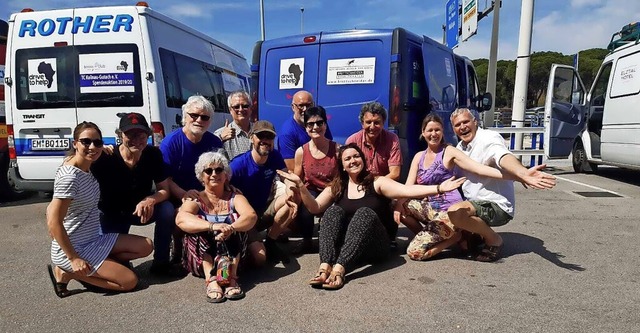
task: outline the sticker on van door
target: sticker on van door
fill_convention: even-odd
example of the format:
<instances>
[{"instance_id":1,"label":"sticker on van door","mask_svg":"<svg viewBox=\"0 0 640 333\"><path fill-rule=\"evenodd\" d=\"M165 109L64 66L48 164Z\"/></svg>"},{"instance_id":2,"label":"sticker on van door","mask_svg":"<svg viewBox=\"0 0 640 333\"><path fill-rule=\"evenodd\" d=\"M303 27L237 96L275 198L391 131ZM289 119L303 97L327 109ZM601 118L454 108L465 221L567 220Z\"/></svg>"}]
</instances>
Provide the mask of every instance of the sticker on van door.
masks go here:
<instances>
[{"instance_id":1,"label":"sticker on van door","mask_svg":"<svg viewBox=\"0 0 640 333\"><path fill-rule=\"evenodd\" d=\"M80 93L102 93L125 92L135 92L134 78L133 53L129 52L120 52L122 53L94 54L81 54L79 57Z\"/></svg>"},{"instance_id":2,"label":"sticker on van door","mask_svg":"<svg viewBox=\"0 0 640 333\"><path fill-rule=\"evenodd\" d=\"M290 59L281 59L280 62L279 89L294 89L303 87L304 77L304 58L294 58Z\"/></svg>"},{"instance_id":3,"label":"sticker on van door","mask_svg":"<svg viewBox=\"0 0 640 333\"><path fill-rule=\"evenodd\" d=\"M375 57L369 57L365 58L357 58L335 59L328 60L327 65L327 85L367 84L373 84L375 77Z\"/></svg>"},{"instance_id":4,"label":"sticker on van door","mask_svg":"<svg viewBox=\"0 0 640 333\"><path fill-rule=\"evenodd\" d=\"M56 58L46 58L42 59L28 59L28 81L29 93L44 93L57 92L57 67Z\"/></svg>"}]
</instances>

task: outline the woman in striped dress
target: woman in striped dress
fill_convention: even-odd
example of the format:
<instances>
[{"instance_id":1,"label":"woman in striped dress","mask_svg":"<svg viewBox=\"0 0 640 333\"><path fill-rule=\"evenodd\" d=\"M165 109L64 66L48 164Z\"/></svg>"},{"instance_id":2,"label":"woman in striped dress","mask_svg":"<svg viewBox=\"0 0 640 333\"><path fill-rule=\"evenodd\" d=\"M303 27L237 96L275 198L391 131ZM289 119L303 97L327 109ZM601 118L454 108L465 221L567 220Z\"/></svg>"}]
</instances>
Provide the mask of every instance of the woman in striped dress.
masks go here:
<instances>
[{"instance_id":1,"label":"woman in striped dress","mask_svg":"<svg viewBox=\"0 0 640 333\"><path fill-rule=\"evenodd\" d=\"M62 298L70 295L67 285L70 280L75 279L107 290L122 291L132 290L137 285L137 278L134 272L122 263L149 255L153 249L151 240L140 236L110 233L105 235L101 233L98 204L100 196L99 185L89 170L92 163L99 158L103 148L102 134L96 124L89 122L82 122L74 129L72 154L68 156L58 170L55 177L53 198L47 209L47 223L50 234L53 238L51 249L51 258L54 266L48 265L48 270L56 295Z\"/></svg>"}]
</instances>

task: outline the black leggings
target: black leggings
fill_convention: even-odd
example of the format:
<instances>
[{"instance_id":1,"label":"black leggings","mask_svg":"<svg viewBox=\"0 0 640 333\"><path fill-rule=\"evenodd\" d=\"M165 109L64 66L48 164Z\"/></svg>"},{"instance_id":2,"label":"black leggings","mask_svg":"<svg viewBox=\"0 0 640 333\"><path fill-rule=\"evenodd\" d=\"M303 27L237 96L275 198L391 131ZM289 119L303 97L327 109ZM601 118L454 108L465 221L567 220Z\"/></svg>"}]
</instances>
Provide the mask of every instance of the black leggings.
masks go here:
<instances>
[{"instance_id":1,"label":"black leggings","mask_svg":"<svg viewBox=\"0 0 640 333\"><path fill-rule=\"evenodd\" d=\"M389 255L390 243L387 233L378 216L370 207L360 207L348 222L345 212L341 207L335 205L328 208L324 214L320 227L319 236L319 251L321 262L331 265L340 264L348 270L354 268L355 264L362 262L380 261Z\"/></svg>"}]
</instances>

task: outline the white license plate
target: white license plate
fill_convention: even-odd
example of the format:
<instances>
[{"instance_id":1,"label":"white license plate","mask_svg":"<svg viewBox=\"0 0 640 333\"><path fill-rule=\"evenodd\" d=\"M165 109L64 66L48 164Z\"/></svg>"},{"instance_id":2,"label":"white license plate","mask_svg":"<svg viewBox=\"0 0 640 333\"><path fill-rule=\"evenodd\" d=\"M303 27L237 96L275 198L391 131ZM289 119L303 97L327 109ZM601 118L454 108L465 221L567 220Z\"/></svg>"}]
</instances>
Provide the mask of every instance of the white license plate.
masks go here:
<instances>
[{"instance_id":1,"label":"white license plate","mask_svg":"<svg viewBox=\"0 0 640 333\"><path fill-rule=\"evenodd\" d=\"M68 150L70 147L70 139L32 139L31 144L31 150Z\"/></svg>"}]
</instances>

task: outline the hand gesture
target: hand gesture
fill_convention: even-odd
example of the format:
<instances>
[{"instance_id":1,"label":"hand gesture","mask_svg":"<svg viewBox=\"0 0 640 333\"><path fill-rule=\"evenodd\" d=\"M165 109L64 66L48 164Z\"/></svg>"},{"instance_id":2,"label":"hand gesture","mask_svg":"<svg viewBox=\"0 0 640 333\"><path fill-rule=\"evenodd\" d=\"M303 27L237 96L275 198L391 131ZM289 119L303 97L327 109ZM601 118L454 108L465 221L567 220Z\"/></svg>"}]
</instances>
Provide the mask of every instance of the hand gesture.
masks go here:
<instances>
[{"instance_id":1,"label":"hand gesture","mask_svg":"<svg viewBox=\"0 0 640 333\"><path fill-rule=\"evenodd\" d=\"M286 180L288 180L294 183L297 187L301 187L303 185L302 181L299 176L295 174L291 171L285 172L281 170L276 170L276 171L280 177Z\"/></svg>"},{"instance_id":2,"label":"hand gesture","mask_svg":"<svg viewBox=\"0 0 640 333\"><path fill-rule=\"evenodd\" d=\"M521 176L521 182L526 189L529 186L536 189L548 189L553 188L556 184L556 177L550 174L540 171L546 168L546 164L541 164L530 168L524 173Z\"/></svg>"},{"instance_id":3,"label":"hand gesture","mask_svg":"<svg viewBox=\"0 0 640 333\"><path fill-rule=\"evenodd\" d=\"M112 155L114 151L114 146L112 145L103 145L103 153L107 154L108 155Z\"/></svg>"},{"instance_id":4,"label":"hand gesture","mask_svg":"<svg viewBox=\"0 0 640 333\"><path fill-rule=\"evenodd\" d=\"M140 222L143 224L147 223L153 216L154 208L155 203L153 199L149 198L145 198L140 202L136 205L133 215L140 217Z\"/></svg>"},{"instance_id":5,"label":"hand gesture","mask_svg":"<svg viewBox=\"0 0 640 333\"><path fill-rule=\"evenodd\" d=\"M224 128L220 135L222 142L235 138L236 134L236 132L235 128L231 127L231 124L230 124L228 119L225 119L225 123Z\"/></svg>"},{"instance_id":6,"label":"hand gesture","mask_svg":"<svg viewBox=\"0 0 640 333\"><path fill-rule=\"evenodd\" d=\"M456 189L462 185L466 180L466 177L461 177L456 179L456 178L457 177L453 176L452 177L446 180L440 184L440 191L443 192L448 192Z\"/></svg>"},{"instance_id":7,"label":"hand gesture","mask_svg":"<svg viewBox=\"0 0 640 333\"><path fill-rule=\"evenodd\" d=\"M78 257L71 260L70 259L72 269L74 273L79 275L84 276L88 275L92 270L90 264L83 259Z\"/></svg>"},{"instance_id":8,"label":"hand gesture","mask_svg":"<svg viewBox=\"0 0 640 333\"><path fill-rule=\"evenodd\" d=\"M228 238L233 234L234 229L231 225L224 223L218 223L214 224L214 229L216 229L220 232L216 235L215 239L218 241L226 240Z\"/></svg>"},{"instance_id":9,"label":"hand gesture","mask_svg":"<svg viewBox=\"0 0 640 333\"><path fill-rule=\"evenodd\" d=\"M395 199L395 204L393 208L394 210L393 218L395 222L399 225L402 224L402 219L406 213L404 206L405 201L406 202L407 198L401 198L396 200Z\"/></svg>"}]
</instances>

